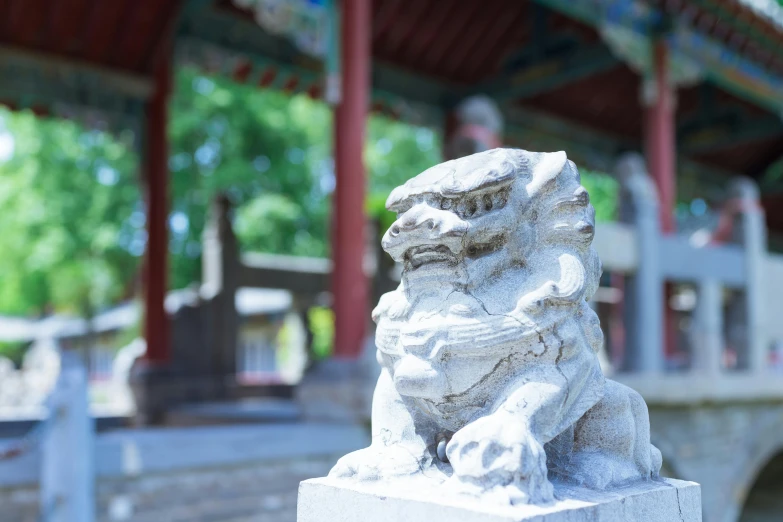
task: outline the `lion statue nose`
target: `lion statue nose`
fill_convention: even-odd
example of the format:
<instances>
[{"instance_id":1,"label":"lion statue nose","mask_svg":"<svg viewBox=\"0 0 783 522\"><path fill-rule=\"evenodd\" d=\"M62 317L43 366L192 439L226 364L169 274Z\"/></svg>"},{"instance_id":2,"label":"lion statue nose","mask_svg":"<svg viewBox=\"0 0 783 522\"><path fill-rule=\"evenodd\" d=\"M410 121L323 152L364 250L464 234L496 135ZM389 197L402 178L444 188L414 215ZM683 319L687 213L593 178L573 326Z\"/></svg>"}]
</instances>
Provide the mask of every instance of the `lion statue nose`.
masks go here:
<instances>
[{"instance_id":1,"label":"lion statue nose","mask_svg":"<svg viewBox=\"0 0 783 522\"><path fill-rule=\"evenodd\" d=\"M434 208L424 203L419 203L399 216L382 238L382 247L397 261L401 261L406 251L413 247L426 246L447 246L455 255L460 252L462 239L469 225L454 213Z\"/></svg>"}]
</instances>

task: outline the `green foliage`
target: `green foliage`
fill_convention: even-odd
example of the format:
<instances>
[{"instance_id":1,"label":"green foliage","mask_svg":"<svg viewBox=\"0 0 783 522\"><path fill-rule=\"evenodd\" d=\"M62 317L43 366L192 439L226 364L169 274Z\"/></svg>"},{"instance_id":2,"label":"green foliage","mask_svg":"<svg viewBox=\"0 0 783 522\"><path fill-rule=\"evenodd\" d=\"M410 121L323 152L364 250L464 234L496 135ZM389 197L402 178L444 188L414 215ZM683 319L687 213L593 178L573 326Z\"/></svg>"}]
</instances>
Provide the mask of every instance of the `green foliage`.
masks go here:
<instances>
[{"instance_id":1,"label":"green foliage","mask_svg":"<svg viewBox=\"0 0 783 522\"><path fill-rule=\"evenodd\" d=\"M4 357L10 359L17 367L21 366L24 354L26 348L26 344L21 342L6 342L0 341L0 357Z\"/></svg>"},{"instance_id":2,"label":"green foliage","mask_svg":"<svg viewBox=\"0 0 783 522\"><path fill-rule=\"evenodd\" d=\"M11 113L3 110L0 114L0 128L7 143L12 143L14 154L0 165L0 252L0 272L3 276L0 292L0 312L21 314L42 314L50 307L83 314L122 296L133 279L141 250L133 251L134 239L137 247L144 218L133 220L139 208L139 191L136 179L136 161L127 144L102 132L85 130L72 122L38 119L31 112Z\"/></svg>"},{"instance_id":3,"label":"green foliage","mask_svg":"<svg viewBox=\"0 0 783 522\"><path fill-rule=\"evenodd\" d=\"M173 197L172 211L181 225L172 228L172 282L174 287L180 288L200 279L200 242L209 203L218 192L225 192L237 208L236 217L238 237L243 248L248 250L299 255L323 256L327 253L324 239L327 234L327 186L322 182L330 148L325 141L329 128L329 116L327 108L303 96L289 97L281 93L238 85L225 78L201 76L192 68L178 71L170 121L171 153L170 165Z\"/></svg>"},{"instance_id":4,"label":"green foliage","mask_svg":"<svg viewBox=\"0 0 783 522\"><path fill-rule=\"evenodd\" d=\"M590 200L596 211L596 221L611 221L616 219L619 187L618 182L612 177L607 174L582 168L579 168L580 172L582 185L586 188L590 196Z\"/></svg>"},{"instance_id":5,"label":"green foliage","mask_svg":"<svg viewBox=\"0 0 783 522\"><path fill-rule=\"evenodd\" d=\"M334 325L334 314L330 308L320 307L313 307L308 312L308 316L309 326L313 334L312 348L313 354L317 360L326 358L332 353L333 347Z\"/></svg>"},{"instance_id":6,"label":"green foliage","mask_svg":"<svg viewBox=\"0 0 783 522\"><path fill-rule=\"evenodd\" d=\"M332 112L328 106L303 95L293 96L235 84L228 78L204 76L194 69L184 68L177 71L170 116L171 213L169 217L171 287L181 288L201 280L201 238L210 201L219 193L226 193L235 205L235 227L242 250L306 256L328 256L330 201L336 178L331 158ZM130 136L88 131L73 122L36 118L29 112L0 112L0 252L0 275L0 313L38 315L54 310L90 315L102 307L133 295L138 286L140 261L146 244L144 207L139 189L138 162ZM368 172L366 211L380 223L382 233L395 218L383 206L391 189L440 161L440 137L433 131L374 116L369 121L365 156ZM583 182L589 191L600 221L614 218L617 185L609 176L583 170ZM320 331L317 351L326 355L331 342L327 310L319 310L311 319ZM13 154L3 160L2 150L12 135Z\"/></svg>"},{"instance_id":7,"label":"green foliage","mask_svg":"<svg viewBox=\"0 0 783 522\"><path fill-rule=\"evenodd\" d=\"M366 207L368 216L379 221L383 232L395 220L395 215L385 209L385 201L391 191L397 186L430 167L442 161L440 146L441 141L439 135L426 128L418 128L398 122L379 117L371 117L369 123L369 140L365 150L365 160L368 166L369 177L368 197Z\"/></svg>"}]
</instances>

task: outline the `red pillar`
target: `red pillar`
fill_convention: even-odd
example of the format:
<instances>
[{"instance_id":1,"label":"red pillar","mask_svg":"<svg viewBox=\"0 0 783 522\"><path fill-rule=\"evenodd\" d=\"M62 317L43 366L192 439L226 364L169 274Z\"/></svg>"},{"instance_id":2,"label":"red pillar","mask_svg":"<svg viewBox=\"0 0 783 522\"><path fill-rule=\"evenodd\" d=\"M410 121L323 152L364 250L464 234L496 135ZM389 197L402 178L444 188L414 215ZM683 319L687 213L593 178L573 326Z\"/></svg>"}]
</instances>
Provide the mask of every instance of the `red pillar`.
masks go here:
<instances>
[{"instance_id":1,"label":"red pillar","mask_svg":"<svg viewBox=\"0 0 783 522\"><path fill-rule=\"evenodd\" d=\"M676 138L675 115L676 108L675 91L669 83L667 63L668 59L668 49L664 40L656 40L653 49L653 78L645 93L646 112L645 123L646 156L648 169L656 185L659 196L659 210L661 229L663 233L671 233L675 232L674 213L676 201ZM674 355L676 351L676 334L673 311L667 306L673 291L671 284L666 284L664 295L664 350L668 356Z\"/></svg>"},{"instance_id":2,"label":"red pillar","mask_svg":"<svg viewBox=\"0 0 783 522\"><path fill-rule=\"evenodd\" d=\"M365 249L365 171L363 157L365 130L369 101L370 75L370 0L342 0L341 5L341 99L335 111L334 131L336 184L333 202L333 261L332 284L335 324L334 355L339 358L356 358L360 354L364 338L369 307L369 284L363 268Z\"/></svg>"},{"instance_id":3,"label":"red pillar","mask_svg":"<svg viewBox=\"0 0 783 522\"><path fill-rule=\"evenodd\" d=\"M146 141L144 150L143 167L146 185L147 227L147 246L144 270L144 334L147 344L146 361L153 364L165 364L169 359L169 330L168 319L164 306L167 284L168 267L167 263L168 241L167 219L168 211L168 150L167 135L168 101L171 84L171 66L165 59L158 69L156 76L155 92L146 107L145 130Z\"/></svg>"},{"instance_id":4,"label":"red pillar","mask_svg":"<svg viewBox=\"0 0 783 522\"><path fill-rule=\"evenodd\" d=\"M675 202L676 175L675 122L675 91L669 84L667 67L668 51L665 41L659 40L654 45L653 57L654 67L654 76L650 90L646 94L646 150L648 169L657 186L660 202L660 217L662 229L666 234L674 231L674 218L673 214Z\"/></svg>"}]
</instances>

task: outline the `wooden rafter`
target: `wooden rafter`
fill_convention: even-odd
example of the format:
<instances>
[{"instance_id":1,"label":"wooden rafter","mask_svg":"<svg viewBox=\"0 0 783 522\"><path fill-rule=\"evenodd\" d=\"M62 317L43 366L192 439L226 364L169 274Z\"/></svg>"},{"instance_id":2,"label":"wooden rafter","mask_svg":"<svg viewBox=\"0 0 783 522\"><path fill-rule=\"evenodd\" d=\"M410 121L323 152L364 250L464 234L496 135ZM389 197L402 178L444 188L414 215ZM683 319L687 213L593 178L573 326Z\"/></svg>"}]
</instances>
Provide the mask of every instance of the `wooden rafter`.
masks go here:
<instances>
[{"instance_id":1,"label":"wooden rafter","mask_svg":"<svg viewBox=\"0 0 783 522\"><path fill-rule=\"evenodd\" d=\"M139 12L143 7L143 3L136 0L125 0L119 25L111 40L111 45L107 46L105 55L108 63L115 64L121 62L121 56L127 47L128 42L136 37L135 30Z\"/></svg>"},{"instance_id":2,"label":"wooden rafter","mask_svg":"<svg viewBox=\"0 0 783 522\"><path fill-rule=\"evenodd\" d=\"M481 4L477 2L469 5L461 4L461 8L456 11L451 23L430 48L423 51L423 62L427 68L438 69L445 57L449 52L457 39L461 37L470 26L474 15L482 8Z\"/></svg>"},{"instance_id":3,"label":"wooden rafter","mask_svg":"<svg viewBox=\"0 0 783 522\"><path fill-rule=\"evenodd\" d=\"M185 6L186 0L172 0L166 12L165 16L158 17L158 27L156 27L155 34L159 36L153 39L141 55L135 66L136 70L142 70L146 68L150 72L154 70L162 52L169 52L173 45L172 39L180 20L180 14Z\"/></svg>"},{"instance_id":4,"label":"wooden rafter","mask_svg":"<svg viewBox=\"0 0 783 522\"><path fill-rule=\"evenodd\" d=\"M469 64L468 59L471 53L475 51L478 43L482 41L498 15L502 14L504 4L496 2L486 4L482 11L472 18L470 30L462 34L460 38L460 47L465 50L459 53L454 50L443 60L444 66L444 70L450 75L455 74L465 64Z\"/></svg>"},{"instance_id":5,"label":"wooden rafter","mask_svg":"<svg viewBox=\"0 0 783 522\"><path fill-rule=\"evenodd\" d=\"M429 10L438 10L437 1L433 0L418 0L406 11L404 17L399 17L396 24L390 28L386 40L385 51L389 53L396 53L404 44L410 40L416 30L416 21L421 17L427 15Z\"/></svg>"},{"instance_id":6,"label":"wooden rafter","mask_svg":"<svg viewBox=\"0 0 783 522\"><path fill-rule=\"evenodd\" d=\"M453 10L458 4L456 4L457 0L439 0L437 3L437 8L429 20L427 25L423 30L419 42L417 49L410 45L404 49L416 62L416 58L421 56L421 49L428 49L432 46L449 22L449 16Z\"/></svg>"},{"instance_id":7,"label":"wooden rafter","mask_svg":"<svg viewBox=\"0 0 783 522\"><path fill-rule=\"evenodd\" d=\"M525 10L521 10L515 15L510 15L502 16L497 20L492 32L484 38L483 43L486 47L486 56L498 56L501 52L502 47L512 31L518 33L522 28L522 21L525 16ZM474 56L469 55L466 63L464 72L466 76L472 77L481 66L483 64Z\"/></svg>"}]
</instances>

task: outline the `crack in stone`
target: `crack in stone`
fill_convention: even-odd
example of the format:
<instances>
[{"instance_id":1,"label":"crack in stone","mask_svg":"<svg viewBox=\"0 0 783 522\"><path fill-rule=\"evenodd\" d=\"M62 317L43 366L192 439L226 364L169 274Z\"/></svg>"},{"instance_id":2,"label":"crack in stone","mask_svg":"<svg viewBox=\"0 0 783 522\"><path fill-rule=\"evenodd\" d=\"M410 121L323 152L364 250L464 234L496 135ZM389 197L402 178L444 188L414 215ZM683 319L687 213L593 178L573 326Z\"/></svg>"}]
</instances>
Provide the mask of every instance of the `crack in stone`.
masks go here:
<instances>
[{"instance_id":1,"label":"crack in stone","mask_svg":"<svg viewBox=\"0 0 783 522\"><path fill-rule=\"evenodd\" d=\"M509 363L511 359L515 354L512 353L498 361L494 367L485 375L477 382L471 386L465 391L458 394L452 394L444 395L444 401L451 401L460 396L466 394L475 389L486 382L495 372L501 365L505 363Z\"/></svg>"},{"instance_id":2,"label":"crack in stone","mask_svg":"<svg viewBox=\"0 0 783 522\"><path fill-rule=\"evenodd\" d=\"M518 323L524 330L526 326L522 321L515 317L511 315L507 314L494 314L489 312L484 302L476 296L465 287L464 292L478 302L487 315L495 317L506 317Z\"/></svg>"},{"instance_id":3,"label":"crack in stone","mask_svg":"<svg viewBox=\"0 0 783 522\"><path fill-rule=\"evenodd\" d=\"M557 327L558 326L554 325L552 331L553 334L559 343L558 350L558 354L555 360L555 368L558 372L563 378L566 382L565 391L565 396L563 400L561 408L565 408L569 398L570 394L570 382L568 378L565 374L560 367L560 362L562 358L563 354L564 342L560 336L557 331Z\"/></svg>"},{"instance_id":4,"label":"crack in stone","mask_svg":"<svg viewBox=\"0 0 783 522\"><path fill-rule=\"evenodd\" d=\"M676 495L679 513L680 518L681 522L685 522L684 519L681 506L679 492L679 488L675 488Z\"/></svg>"}]
</instances>

